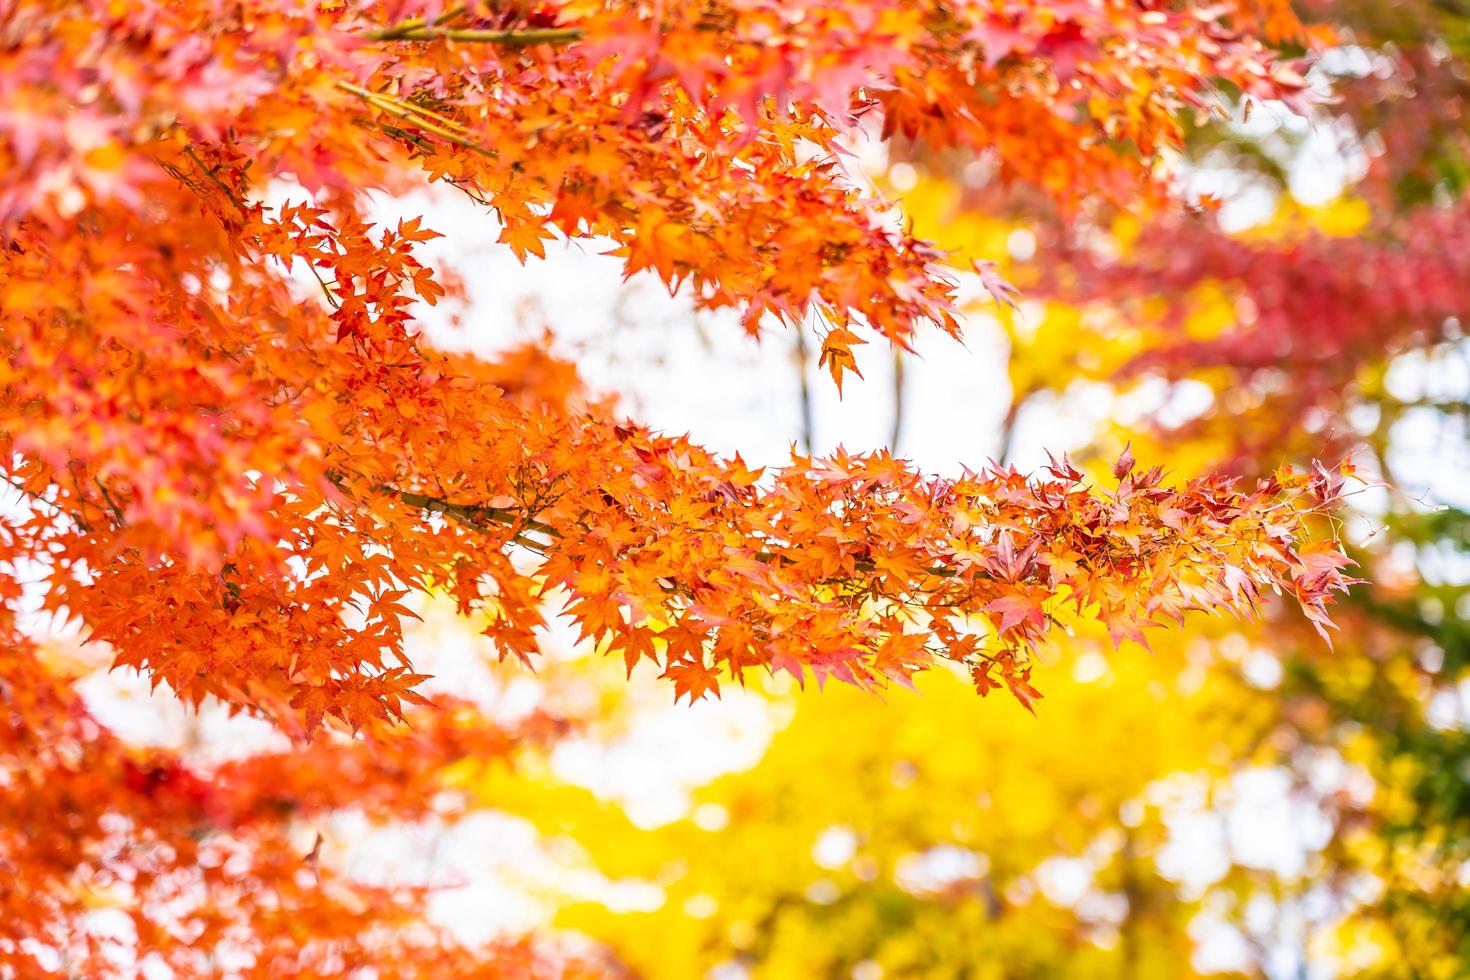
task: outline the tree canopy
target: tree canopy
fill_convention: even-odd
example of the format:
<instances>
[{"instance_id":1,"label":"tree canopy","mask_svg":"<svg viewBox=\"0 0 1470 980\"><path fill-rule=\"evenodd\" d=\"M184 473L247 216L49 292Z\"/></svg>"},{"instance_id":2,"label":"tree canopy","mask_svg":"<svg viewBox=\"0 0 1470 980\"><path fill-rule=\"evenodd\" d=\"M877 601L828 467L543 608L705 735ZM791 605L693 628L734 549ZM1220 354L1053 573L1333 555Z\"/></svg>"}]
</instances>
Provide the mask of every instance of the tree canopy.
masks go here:
<instances>
[{"instance_id":1,"label":"tree canopy","mask_svg":"<svg viewBox=\"0 0 1470 980\"><path fill-rule=\"evenodd\" d=\"M549 706L509 721L464 700L425 697L404 634L425 595L448 599L501 661L557 672L539 653L550 621L564 621L629 677L646 661L674 699L693 702L780 676L868 688L863 708L804 709L882 715L881 688L1004 690L1030 709L1047 689L1037 653L1051 642L1161 646L1160 674L1180 667L1177 628L1193 610L1263 617L1304 664L1292 677L1321 709L1298 734L1325 740L1365 703L1333 693L1329 608L1377 553L1338 541L1356 415L1387 355L1445 344L1464 305L1458 143L1397 139L1427 102L1364 92L1387 77L1433 88L1435 105L1459 98L1458 47L1426 56L1419 74L1363 72L1333 104L1306 74L1351 37L1410 62L1452 16L1430 5L1385 27L1355 4L1330 5L1307 25L1281 0L942 2L312 2L289 0L131 4L24 0L0 7L0 447L10 498L0 526L0 919L0 967L88 975L170 968L177 974L614 975L638 957L513 941L467 950L425 920L421 890L364 884L324 862L301 828L348 807L381 821L434 816L449 772L495 763L503 780L590 720ZM853 384L865 342L908 352L922 329L959 337L980 293L1011 331L1015 406L1083 379L1196 381L1215 407L1179 432L1151 423L1105 436L1106 460L1057 457L1033 474L999 460L930 475L886 450L803 454L764 469L637 423L536 344L488 360L435 349L423 330L426 308L459 303L473 268L435 267L423 246L439 236L422 219L376 222L375 202L426 186L460 196L523 262L561 239L588 239L703 310L730 310L752 336L814 329L833 385ZM1230 152L1263 181L1282 174L1228 122L1232 108L1262 103L1313 117L1341 110L1388 146L1363 177L1364 223L1243 238L1219 226L1210 197L1179 203L1179 159ZM277 748L208 767L181 751L134 746L99 721L81 690L75 646L46 636L46 624L74 628L89 648L194 708L222 705L283 737ZM1100 834L1143 785L1212 752L1143 710L1122 712L1178 752L1075 794L1096 801ZM861 132L926 174L912 194L872 185L852 161ZM1182 945L1173 898L1154 879L1122 887L1134 904L1152 902L1162 950ZM1029 229L1042 244L1033 263L1008 259L989 222ZM1415 708L1373 763L1406 779L1394 751L1428 735ZM961 766L934 778L943 801L990 777ZM127 911L131 940L105 936L91 923L109 902ZM990 886L962 895L981 922L1009 901ZM938 835L925 828L878 849L889 864ZM1377 624L1391 602L1370 591L1344 608ZM1063 688L1075 713L1108 712L1112 699ZM1046 822L1014 854L1016 867L1044 859ZM748 868L760 888L785 896L784 867ZM1387 625L1411 636L1443 626L1407 611ZM816 971L854 960L835 940ZM988 171L979 187L955 176L978 158ZM1022 330L1017 296L1045 315Z\"/></svg>"}]
</instances>

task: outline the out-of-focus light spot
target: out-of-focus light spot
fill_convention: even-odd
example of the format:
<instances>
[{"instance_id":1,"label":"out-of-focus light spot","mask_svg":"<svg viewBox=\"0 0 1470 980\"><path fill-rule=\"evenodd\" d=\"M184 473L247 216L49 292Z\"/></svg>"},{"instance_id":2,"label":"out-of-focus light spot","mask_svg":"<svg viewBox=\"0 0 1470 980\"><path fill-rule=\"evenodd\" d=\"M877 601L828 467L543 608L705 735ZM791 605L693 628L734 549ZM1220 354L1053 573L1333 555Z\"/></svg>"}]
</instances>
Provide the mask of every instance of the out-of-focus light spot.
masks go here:
<instances>
[{"instance_id":1,"label":"out-of-focus light spot","mask_svg":"<svg viewBox=\"0 0 1470 980\"><path fill-rule=\"evenodd\" d=\"M848 827L830 827L819 835L812 849L812 858L819 866L830 869L837 869L847 864L855 855L858 843L857 835Z\"/></svg>"},{"instance_id":2,"label":"out-of-focus light spot","mask_svg":"<svg viewBox=\"0 0 1470 980\"><path fill-rule=\"evenodd\" d=\"M718 911L719 905L716 899L710 895L701 893L693 896L686 900L683 906L685 913L691 917L698 919L707 919L713 917Z\"/></svg>"},{"instance_id":3,"label":"out-of-focus light spot","mask_svg":"<svg viewBox=\"0 0 1470 980\"><path fill-rule=\"evenodd\" d=\"M692 815L693 821L700 829L711 832L720 830L727 826L729 821L729 815L726 808L718 804L712 803L704 803L695 808Z\"/></svg>"},{"instance_id":4,"label":"out-of-focus light spot","mask_svg":"<svg viewBox=\"0 0 1470 980\"><path fill-rule=\"evenodd\" d=\"M1007 238L1007 250L1012 259L1023 262L1028 261L1035 256L1037 248L1037 240L1035 234L1028 229L1019 228L1012 231Z\"/></svg>"},{"instance_id":5,"label":"out-of-focus light spot","mask_svg":"<svg viewBox=\"0 0 1470 980\"><path fill-rule=\"evenodd\" d=\"M830 905L838 899L841 893L839 887L829 879L820 879L811 883L806 889L804 893L809 902L819 905Z\"/></svg>"},{"instance_id":6,"label":"out-of-focus light spot","mask_svg":"<svg viewBox=\"0 0 1470 980\"><path fill-rule=\"evenodd\" d=\"M1094 651L1089 651L1078 657L1073 667L1072 674L1074 681L1083 684L1091 683L1102 679L1110 674L1109 667L1105 657Z\"/></svg>"},{"instance_id":7,"label":"out-of-focus light spot","mask_svg":"<svg viewBox=\"0 0 1470 980\"><path fill-rule=\"evenodd\" d=\"M1242 664L1242 672L1247 682L1259 689L1272 689L1278 686L1282 678L1283 670L1279 659L1265 650L1256 650L1247 656Z\"/></svg>"},{"instance_id":8,"label":"out-of-focus light spot","mask_svg":"<svg viewBox=\"0 0 1470 980\"><path fill-rule=\"evenodd\" d=\"M900 194L912 190L918 183L918 173L912 165L905 162L900 162L892 165L888 171L888 181Z\"/></svg>"},{"instance_id":9,"label":"out-of-focus light spot","mask_svg":"<svg viewBox=\"0 0 1470 980\"><path fill-rule=\"evenodd\" d=\"M1087 892L1092 883L1093 873L1089 863L1081 859L1057 857L1048 859L1038 866L1035 873L1036 880L1044 896L1055 905L1066 907L1074 906Z\"/></svg>"},{"instance_id":10,"label":"out-of-focus light spot","mask_svg":"<svg viewBox=\"0 0 1470 980\"><path fill-rule=\"evenodd\" d=\"M978 880L989 872L990 861L985 855L953 845L940 845L919 853L909 854L899 860L894 872L894 878L899 887L912 894L941 893L963 883Z\"/></svg>"}]
</instances>

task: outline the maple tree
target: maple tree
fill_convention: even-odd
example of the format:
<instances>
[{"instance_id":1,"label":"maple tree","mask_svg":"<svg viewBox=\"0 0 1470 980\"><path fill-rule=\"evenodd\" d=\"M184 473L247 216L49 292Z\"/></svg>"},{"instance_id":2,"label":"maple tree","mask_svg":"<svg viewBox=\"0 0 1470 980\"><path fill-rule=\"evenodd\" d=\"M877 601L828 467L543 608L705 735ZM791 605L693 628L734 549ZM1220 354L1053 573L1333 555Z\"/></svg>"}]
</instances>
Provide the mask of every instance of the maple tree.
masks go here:
<instances>
[{"instance_id":1,"label":"maple tree","mask_svg":"<svg viewBox=\"0 0 1470 980\"><path fill-rule=\"evenodd\" d=\"M1091 200L1163 202L1164 153L1183 138L1181 114L1210 105L1214 84L1300 105L1309 94L1300 67L1267 43L1312 40L1282 4L732 2L669 9L640 3L491 4L246 2L138 5L32 1L0 7L0 169L0 468L17 497L0 528L5 773L5 838L7 959L125 969L81 923L88 889L117 887L132 894L137 951L196 973L238 955L250 970L332 973L362 965L433 974L435 941L414 931L413 901L345 884L312 888L286 830L299 815L392 791L383 814L410 814L452 758L506 753L528 735L428 704L403 645L412 594L441 591L478 617L498 655L531 662L553 596L584 635L632 669L647 659L690 701L761 671L878 687L946 661L1030 704L1032 653L1057 622L1099 620L1116 642L1196 608L1252 612L1268 591L1290 595L1323 632L1347 563L1319 515L1335 506L1343 478L1325 469L1281 470L1245 489L1211 475L1173 485L1123 452L1103 483L1060 459L1034 478L1004 467L931 477L885 453L801 457L769 474L623 419L533 348L492 363L436 351L422 338L417 310L458 296L457 278L420 257L434 233L417 220L375 225L372 197L442 182L495 214L504 244L524 260L557 236L608 239L630 275L645 269L705 309L736 308L750 333L811 319L822 325L821 360L840 386L868 337L906 348L921 325L959 334L955 281L942 251L911 233L840 164L849 134L878 117L884 134L933 149L992 153L1007 182L1032 185L1067 215ZM126 747L96 723L26 627L40 614L80 626L88 640L192 706L215 700L301 740L328 728L370 736L369 749L342 737L207 773ZM26 849L43 815L60 810L76 825L57 854ZM345 767L362 777L323 793L309 774ZM483 950L491 972L535 951Z\"/></svg>"},{"instance_id":2,"label":"maple tree","mask_svg":"<svg viewBox=\"0 0 1470 980\"><path fill-rule=\"evenodd\" d=\"M561 586L582 629L634 662L665 647L664 668L691 696L715 689L716 667L803 666L852 678L903 677L931 660L907 610L924 610L944 655L987 671L962 616L982 615L1021 652L985 659L1017 682L1051 600L1069 599L1133 635L1159 608L1248 603L1258 586L1286 587L1316 614L1341 579L1333 563L1301 556L1302 490L1333 491L1331 479L1284 474L1249 494L1206 482L1171 491L1120 462L1118 493L1091 488L1063 464L1037 485L1005 471L934 481L882 457L799 460L765 485L759 473L596 412L557 412L503 398L480 368L421 345L409 306L444 292L413 246L434 236L414 220L374 231L363 214L365 192L443 178L494 208L513 248L551 228L614 238L632 271L649 265L711 307L738 303L748 317L822 315L830 325L822 354L840 379L858 323L902 344L921 320L957 329L935 250L885 226L829 162L843 127L871 87L889 126L919 132L910 112L969 119L977 111L940 83L986 93L985 71L1047 77L998 102L1026 118L1095 84L1089 111L1144 161L1171 132L1168 113L1199 98L1208 75L1291 98L1304 83L1249 35L1231 34L1215 13L1028 7L1010 16L934 9L732 7L735 30L708 30L719 11L694 11L692 24L655 22L632 7L452 11L431 24L402 4L355 9L165 7L134 23L72 5L25 4L11 17L7 68L26 110L11 115L6 213L13 231L5 268L9 480L39 505L12 533L11 555L44 558L45 601L189 701L212 695L312 729L327 714L356 726L398 713L417 679L400 657L404 591L440 585L497 613L490 635L504 654L531 655L541 592ZM315 202L266 205L252 193L289 175ZM1070 160L1072 188L1101 150L1077 131ZM545 555L533 577L506 556L515 547ZM321 303L303 297L291 271L322 280ZM181 35L203 47L188 61L164 52ZM981 138L956 124L925 140ZM357 603L364 623L350 627L340 613Z\"/></svg>"},{"instance_id":3,"label":"maple tree","mask_svg":"<svg viewBox=\"0 0 1470 980\"><path fill-rule=\"evenodd\" d=\"M1380 497L1357 503L1360 532L1350 550L1369 580L1337 615L1344 638L1329 655L1289 610L1255 624L1162 637L1152 661L1122 657L1085 629L1063 641L1073 678L1050 676L1044 734L977 711L942 674L918 679L923 699L898 691L881 707L839 696L801 701L758 765L699 787L688 814L662 828L635 827L601 800L526 792L518 804L549 832L574 832L606 874L660 882L664 901L632 911L578 896L559 909L558 920L600 937L651 977L727 971L735 976L1253 976L1458 977L1470 970L1467 801L1466 636L1465 383L1464 96L1468 24L1457 4L1305 3L1354 45L1330 73L1336 101L1313 112L1315 130L1342 134L1338 153L1354 162L1338 199L1306 206L1291 195L1329 182L1286 133L1241 117L1190 133L1193 163L1244 172L1240 191L1270 190L1271 206L1244 230L1207 206L1191 216L1097 213L1079 223L1039 197L975 180L972 159L908 147L904 204L919 233L964 256L1018 254L1001 269L1034 302L1002 325L1011 343L1009 416L1106 385L1119 395L1151 394L1130 420L1104 419L1084 461L1126 441L1186 472L1251 467L1351 446L1366 469L1394 477ZM1186 414L1159 389L1188 390ZM486 781L485 801L503 798L501 781ZM662 938L667 956L648 955L652 936ZM1276 823L1249 811L1277 807Z\"/></svg>"},{"instance_id":4,"label":"maple tree","mask_svg":"<svg viewBox=\"0 0 1470 980\"><path fill-rule=\"evenodd\" d=\"M1041 303L1008 325L1017 411L1101 382L1156 407L1099 440L1195 460L1202 469L1249 467L1351 445L1365 469L1387 475L1390 485L1355 520L1368 528L1352 550L1370 581L1340 618L1354 642L1323 658L1285 622L1251 639L1279 665L1283 678L1255 704L1258 737L1250 758L1277 767L1329 814L1329 833L1310 873L1292 882L1254 872L1236 879L1223 899L1241 908L1240 894L1333 912L1308 928L1320 957L1347 976L1459 976L1466 970L1466 885L1460 871L1470 847L1464 792L1465 726L1458 705L1465 680L1465 508L1457 482L1465 444L1464 267L1466 19L1454 4L1303 3L1337 28L1346 46L1318 66L1338 99L1313 111L1315 133L1329 132L1344 166L1340 198L1321 202L1321 188L1337 179L1300 148L1305 132L1242 111L1226 124L1202 127L1188 138L1196 165L1255 197L1251 222L1204 206L1199 214L1154 218L1108 212L1080 230L1035 196L1021 200L999 188L958 186L956 161L916 155L926 172L908 212L929 212L916 226L947 247L998 254L1015 226L1036 237L1036 262L1016 261L1002 269ZM1322 760L1349 767L1371 791L1321 790ZM1318 196L1310 206L1293 199L1302 190Z\"/></svg>"}]
</instances>

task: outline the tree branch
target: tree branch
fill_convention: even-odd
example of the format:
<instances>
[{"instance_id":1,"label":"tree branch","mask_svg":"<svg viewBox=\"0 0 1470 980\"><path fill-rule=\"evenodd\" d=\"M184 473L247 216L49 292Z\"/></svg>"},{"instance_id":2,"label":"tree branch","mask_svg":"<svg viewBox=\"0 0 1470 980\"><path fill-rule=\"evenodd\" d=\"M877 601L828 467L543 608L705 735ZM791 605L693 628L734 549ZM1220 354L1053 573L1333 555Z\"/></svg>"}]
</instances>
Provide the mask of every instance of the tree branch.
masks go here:
<instances>
[{"instance_id":1,"label":"tree branch","mask_svg":"<svg viewBox=\"0 0 1470 980\"><path fill-rule=\"evenodd\" d=\"M527 517L524 512L513 508L501 508L478 504L462 504L423 494L401 490L385 484L374 488L377 492L393 496L406 504L439 513L472 527L482 527L485 522L534 531L553 537L561 537L555 528ZM539 549L546 547L538 542L530 542Z\"/></svg>"},{"instance_id":2,"label":"tree branch","mask_svg":"<svg viewBox=\"0 0 1470 980\"><path fill-rule=\"evenodd\" d=\"M520 47L544 44L565 44L581 40L585 33L579 28L549 28L514 30L459 29L407 23L368 32L364 36L375 41L429 41L441 39L465 43L478 43L512 47Z\"/></svg>"},{"instance_id":3,"label":"tree branch","mask_svg":"<svg viewBox=\"0 0 1470 980\"><path fill-rule=\"evenodd\" d=\"M404 120L447 141L485 156L493 157L497 155L493 150L462 135L471 131L449 118L384 94L374 92L351 83L338 80L335 87L362 100L380 111Z\"/></svg>"},{"instance_id":4,"label":"tree branch","mask_svg":"<svg viewBox=\"0 0 1470 980\"><path fill-rule=\"evenodd\" d=\"M555 539L561 536L557 529L527 516L526 512L520 509L494 507L486 505L458 503L442 498L400 489L387 484L377 484L371 488L374 493L395 498L408 505L440 514L468 528L483 532L488 522L516 530L511 540L543 555L548 547L546 543L525 536L525 531L534 531ZM338 489L350 495L346 479L341 474L329 473L328 478Z\"/></svg>"},{"instance_id":5,"label":"tree branch","mask_svg":"<svg viewBox=\"0 0 1470 980\"><path fill-rule=\"evenodd\" d=\"M123 510L113 498L100 478L94 477L94 481L102 495L104 500L111 511L120 527L126 527L127 525Z\"/></svg>"},{"instance_id":6,"label":"tree branch","mask_svg":"<svg viewBox=\"0 0 1470 980\"><path fill-rule=\"evenodd\" d=\"M241 211L250 211L247 206L217 175L218 166L212 169L206 166L202 160L197 154L192 144L186 144L183 151L198 168L202 174L224 193L229 200Z\"/></svg>"},{"instance_id":7,"label":"tree branch","mask_svg":"<svg viewBox=\"0 0 1470 980\"><path fill-rule=\"evenodd\" d=\"M799 319L795 325L795 345L793 356L797 372L799 392L801 427L801 443L803 451L808 454L813 452L814 431L812 395L808 373L809 367L809 356L804 334L804 324Z\"/></svg>"},{"instance_id":8,"label":"tree branch","mask_svg":"<svg viewBox=\"0 0 1470 980\"><path fill-rule=\"evenodd\" d=\"M893 352L893 412L889 443L890 452L897 456L903 431L905 400L905 356L902 350L895 348Z\"/></svg>"}]
</instances>

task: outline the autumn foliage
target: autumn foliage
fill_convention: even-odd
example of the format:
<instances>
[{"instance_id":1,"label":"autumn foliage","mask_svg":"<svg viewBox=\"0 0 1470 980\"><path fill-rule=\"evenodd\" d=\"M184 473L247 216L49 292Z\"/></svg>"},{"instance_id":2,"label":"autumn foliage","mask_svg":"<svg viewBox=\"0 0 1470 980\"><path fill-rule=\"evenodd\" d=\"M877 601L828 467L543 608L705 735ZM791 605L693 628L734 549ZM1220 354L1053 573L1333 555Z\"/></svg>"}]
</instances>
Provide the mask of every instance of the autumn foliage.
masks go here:
<instances>
[{"instance_id":1,"label":"autumn foliage","mask_svg":"<svg viewBox=\"0 0 1470 980\"><path fill-rule=\"evenodd\" d=\"M423 812L440 768L464 757L507 757L556 739L567 722L539 717L513 728L423 695L402 639L415 593L447 594L483 627L496 655L536 666L539 630L559 614L631 673L645 661L690 702L762 673L880 688L949 661L983 693L1000 686L1030 705L1035 651L1061 625L1098 620L1116 644L1199 609L1254 615L1273 593L1288 597L1326 635L1329 604L1349 583L1328 515L1344 490L1337 470L1283 467L1243 485L1221 475L1178 480L1125 451L1100 483L1061 458L1034 475L998 464L936 478L884 452L807 457L764 471L622 418L545 352L522 348L495 364L434 350L421 335L420 306L457 301L459 280L423 257L436 233L418 220L375 224L373 197L446 184L500 226L500 241L524 260L558 238L593 238L705 309L735 308L751 334L819 323L822 361L838 385L856 371L855 347L876 339L905 350L922 327L960 335L959 269L941 248L919 238L844 164L846 140L861 126L929 152L990 153L1004 183L1029 186L1068 221L1091 204L1167 208L1167 156L1221 84L1252 98L1307 104L1303 66L1277 49L1318 43L1280 3L1005 2L369 3L270 1L144 3L0 1L0 467L16 498L0 527L0 869L0 965L92 975L157 960L183 974L336 975L373 964L386 976L593 970L522 945L458 954L420 923L414 893L363 887L318 870L291 840L292 821L348 803L394 818ZM193 706L220 704L266 721L295 746L208 771L129 747L91 717L64 669L33 639L37 620L72 625L112 659ZM130 909L137 942L123 958L78 925L100 890ZM1172 286L1228 260L1282 315L1247 249L1224 243L1174 266ZM1336 254L1308 239L1273 274L1313 278ZM1126 292L1128 272L1077 265L1073 279ZM1435 313L1455 297L1383 299ZM1004 301L1007 287L983 264L977 279ZM1227 347L1245 371L1262 355Z\"/></svg>"}]
</instances>

